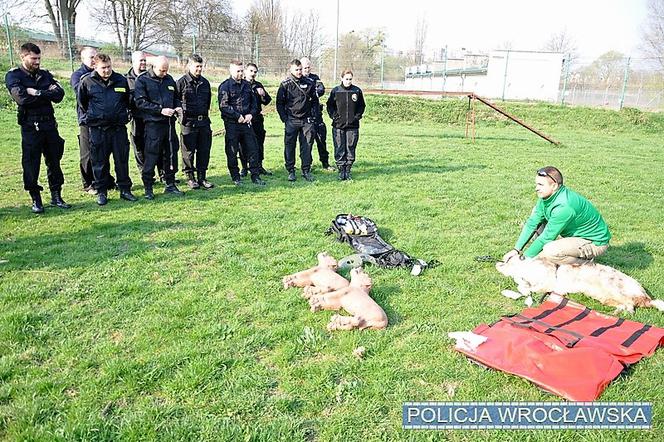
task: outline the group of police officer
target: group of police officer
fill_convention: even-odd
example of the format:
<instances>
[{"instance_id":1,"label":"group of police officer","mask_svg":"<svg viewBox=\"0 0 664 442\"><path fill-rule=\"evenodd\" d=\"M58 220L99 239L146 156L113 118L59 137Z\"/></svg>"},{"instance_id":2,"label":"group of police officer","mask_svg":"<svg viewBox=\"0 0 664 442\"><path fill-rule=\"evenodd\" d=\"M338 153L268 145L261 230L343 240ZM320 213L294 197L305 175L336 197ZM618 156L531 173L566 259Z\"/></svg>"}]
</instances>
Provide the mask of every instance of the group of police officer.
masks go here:
<instances>
[{"instance_id":1,"label":"group of police officer","mask_svg":"<svg viewBox=\"0 0 664 442\"><path fill-rule=\"evenodd\" d=\"M125 76L113 71L110 57L91 48L81 50L81 67L71 75L71 84L76 93L79 130L80 171L83 189L96 196L98 205L107 205L109 189L118 188L122 200L135 201L128 167L130 139L144 186L146 199L154 200L155 166L165 186L164 193L183 195L177 186L178 152L180 148L188 187L192 189L209 189L215 186L206 177L212 141L210 117L211 89L209 81L202 76L203 59L195 54L189 57L186 74L176 82L168 72L170 63L166 57L157 57L148 69L145 53L138 51L132 54L132 67ZM38 179L41 155L45 158L52 205L65 209L71 207L62 199L61 190L64 181L60 163L64 150L64 141L59 135L52 104L62 101L65 92L48 71L40 69L41 52L38 46L27 42L20 49L21 65L7 73L6 86L18 106L18 119L22 136L22 161L24 186L32 198L32 211L39 214L44 211ZM225 127L225 150L228 170L234 185L241 185L243 176L249 174L254 185L266 185L261 176L272 174L263 167L265 134L262 106L271 103L271 98L261 83L255 79L259 68L252 62L245 67L238 60L230 63L230 77L218 86L219 107ZM327 133L319 99L326 91L319 77L310 72L311 62L305 58L290 62L290 75L280 85L277 95L277 111L285 125L284 156L289 181L295 181L295 146L299 139L302 177L313 182L311 149L315 141L324 170L331 170L326 144ZM116 178L110 174L110 155L114 161ZM175 127L178 120L181 127L179 141ZM341 179L347 179L344 174L337 158ZM129 138L125 127L131 122ZM338 149L335 135L335 158Z\"/></svg>"}]
</instances>

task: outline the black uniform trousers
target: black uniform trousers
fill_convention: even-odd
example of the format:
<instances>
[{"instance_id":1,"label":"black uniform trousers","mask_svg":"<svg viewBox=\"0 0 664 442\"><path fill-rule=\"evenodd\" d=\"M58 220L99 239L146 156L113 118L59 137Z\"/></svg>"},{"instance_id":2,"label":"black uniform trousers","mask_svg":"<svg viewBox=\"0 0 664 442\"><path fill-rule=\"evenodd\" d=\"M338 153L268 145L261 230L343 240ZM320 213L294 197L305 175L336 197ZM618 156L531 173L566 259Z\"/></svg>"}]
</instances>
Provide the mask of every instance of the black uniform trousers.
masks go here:
<instances>
[{"instance_id":1,"label":"black uniform trousers","mask_svg":"<svg viewBox=\"0 0 664 442\"><path fill-rule=\"evenodd\" d=\"M338 167L351 166L355 160L356 147L359 139L359 128L347 129L340 129L332 127L333 134L334 154L336 163Z\"/></svg>"},{"instance_id":2,"label":"black uniform trousers","mask_svg":"<svg viewBox=\"0 0 664 442\"><path fill-rule=\"evenodd\" d=\"M155 183L154 174L155 165L160 164L164 172L164 178L167 185L175 184L175 177L178 167L178 138L176 133L174 119L167 121L155 122L145 121L145 160L142 172L142 179L145 186L151 186Z\"/></svg>"},{"instance_id":3,"label":"black uniform trousers","mask_svg":"<svg viewBox=\"0 0 664 442\"><path fill-rule=\"evenodd\" d=\"M327 136L327 128L322 118L316 118L313 124L314 130L314 139L317 147L319 158L321 162L323 167L329 167L329 154L327 150L326 142ZM302 138L300 138L300 142L302 143Z\"/></svg>"},{"instance_id":4,"label":"black uniform trousers","mask_svg":"<svg viewBox=\"0 0 664 442\"><path fill-rule=\"evenodd\" d=\"M89 130L88 126L83 125L79 125L79 134L78 138L79 144L79 165L82 183L84 188L91 186L94 180L90 151Z\"/></svg>"},{"instance_id":5,"label":"black uniform trousers","mask_svg":"<svg viewBox=\"0 0 664 442\"><path fill-rule=\"evenodd\" d=\"M199 127L181 126L181 150L183 165L183 172L190 178L194 178L194 172L197 172L197 179L202 180L206 178L206 174L209 164L212 141L212 128L208 125Z\"/></svg>"},{"instance_id":6,"label":"black uniform trousers","mask_svg":"<svg viewBox=\"0 0 664 442\"><path fill-rule=\"evenodd\" d=\"M21 126L22 144L22 162L24 189L28 191L40 191L44 189L38 184L38 180L40 168L41 156L43 155L47 170L47 177L50 191L60 191L64 182L64 178L60 163L64 152L64 147L65 141L59 135L57 128L42 130L37 130L31 126L27 127Z\"/></svg>"},{"instance_id":7,"label":"black uniform trousers","mask_svg":"<svg viewBox=\"0 0 664 442\"><path fill-rule=\"evenodd\" d=\"M137 167L140 173L142 172L145 160L145 123L142 119L134 117L130 123L130 140L134 155ZM156 166L160 177L163 176L163 173L161 161L158 161Z\"/></svg>"},{"instance_id":8,"label":"black uniform trousers","mask_svg":"<svg viewBox=\"0 0 664 442\"><path fill-rule=\"evenodd\" d=\"M94 188L101 193L107 193L108 188L112 185L110 170L110 155L113 154L114 165L117 178L117 185L121 191L130 191L132 184L129 174L129 141L127 135L127 131L125 126L111 126L109 127L89 127L90 137L90 152L93 170L94 180Z\"/></svg>"},{"instance_id":9,"label":"black uniform trousers","mask_svg":"<svg viewBox=\"0 0 664 442\"><path fill-rule=\"evenodd\" d=\"M233 122L224 120L225 132L225 151L227 159L227 166L233 181L238 181L240 178L237 156L241 152L248 162L248 167L252 177L257 177L260 172L260 164L256 136L250 124Z\"/></svg>"},{"instance_id":10,"label":"black uniform trousers","mask_svg":"<svg viewBox=\"0 0 664 442\"><path fill-rule=\"evenodd\" d=\"M256 137L260 166L262 169L264 158L264 144L266 136L266 132L264 126L264 118L262 114L253 117L251 122L252 128ZM241 149L240 154L240 159L243 169L248 169L247 160L244 156Z\"/></svg>"},{"instance_id":11,"label":"black uniform trousers","mask_svg":"<svg viewBox=\"0 0 664 442\"><path fill-rule=\"evenodd\" d=\"M311 151L315 136L314 123L307 120L302 120L288 119L285 124L285 130L284 143L285 147L284 151L285 167L288 172L293 172L295 169L295 160L296 142L299 137L300 145L300 152L301 168L303 173L311 171L312 158Z\"/></svg>"}]
</instances>

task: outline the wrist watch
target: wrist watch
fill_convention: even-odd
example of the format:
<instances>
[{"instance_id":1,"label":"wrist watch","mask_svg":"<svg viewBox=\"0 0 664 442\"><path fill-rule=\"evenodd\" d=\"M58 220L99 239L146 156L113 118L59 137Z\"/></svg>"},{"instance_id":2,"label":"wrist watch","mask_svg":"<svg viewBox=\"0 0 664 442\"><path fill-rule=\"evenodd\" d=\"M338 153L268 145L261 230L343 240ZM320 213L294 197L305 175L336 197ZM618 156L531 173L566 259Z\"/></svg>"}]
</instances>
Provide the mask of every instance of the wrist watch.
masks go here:
<instances>
[{"instance_id":1,"label":"wrist watch","mask_svg":"<svg viewBox=\"0 0 664 442\"><path fill-rule=\"evenodd\" d=\"M42 91L40 90L36 90L35 95L36 96L40 96L42 93Z\"/></svg>"}]
</instances>

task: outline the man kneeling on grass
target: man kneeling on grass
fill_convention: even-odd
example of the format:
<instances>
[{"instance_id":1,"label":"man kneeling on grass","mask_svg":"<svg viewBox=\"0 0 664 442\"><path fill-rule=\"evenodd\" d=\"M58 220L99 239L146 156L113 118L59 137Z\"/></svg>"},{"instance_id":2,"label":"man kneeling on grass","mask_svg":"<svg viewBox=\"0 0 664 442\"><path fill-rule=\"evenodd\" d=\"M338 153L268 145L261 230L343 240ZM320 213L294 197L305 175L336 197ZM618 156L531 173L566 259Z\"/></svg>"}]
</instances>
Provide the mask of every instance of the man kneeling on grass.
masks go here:
<instances>
[{"instance_id":1,"label":"man kneeling on grass","mask_svg":"<svg viewBox=\"0 0 664 442\"><path fill-rule=\"evenodd\" d=\"M611 235L603 218L590 201L563 185L563 176L557 168L549 166L537 170L534 188L539 198L513 249L504 255L503 260L505 262L521 253L525 245L534 237L533 243L523 252L524 257L532 258L537 257L546 259L556 264L568 264L579 265L593 262L596 257L606 252Z\"/></svg>"}]
</instances>

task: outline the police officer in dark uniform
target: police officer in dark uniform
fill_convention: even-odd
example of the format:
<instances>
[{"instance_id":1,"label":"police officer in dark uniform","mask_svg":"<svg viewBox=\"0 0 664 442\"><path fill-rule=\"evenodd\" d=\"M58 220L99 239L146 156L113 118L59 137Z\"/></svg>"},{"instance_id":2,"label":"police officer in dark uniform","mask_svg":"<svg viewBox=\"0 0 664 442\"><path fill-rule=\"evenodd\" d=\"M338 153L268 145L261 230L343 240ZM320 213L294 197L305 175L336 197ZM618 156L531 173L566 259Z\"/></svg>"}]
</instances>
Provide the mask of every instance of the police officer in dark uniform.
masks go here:
<instances>
[{"instance_id":1,"label":"police officer in dark uniform","mask_svg":"<svg viewBox=\"0 0 664 442\"><path fill-rule=\"evenodd\" d=\"M227 159L227 165L232 179L235 185L242 185L237 162L238 152L242 149L244 156L247 160L252 182L258 185L266 185L260 177L260 163L256 137L252 129L253 117L257 112L257 100L249 82L243 79L243 63L239 61L232 61L229 68L231 77L220 84L218 92L219 105L225 129L225 148Z\"/></svg>"},{"instance_id":2,"label":"police officer in dark uniform","mask_svg":"<svg viewBox=\"0 0 664 442\"><path fill-rule=\"evenodd\" d=\"M130 124L130 140L134 153L135 160L139 171L142 173L145 155L145 136L144 138L145 125L144 121L140 117L135 106L134 94L136 78L140 75L146 72L147 68L146 54L142 51L134 51L132 54L132 66L125 76L128 82L130 93L129 101L132 114L132 118ZM160 164L157 165L160 171Z\"/></svg>"},{"instance_id":3,"label":"police officer in dark uniform","mask_svg":"<svg viewBox=\"0 0 664 442\"><path fill-rule=\"evenodd\" d=\"M311 166L312 160L311 151L314 138L314 122L311 116L311 109L312 103L316 96L315 83L302 76L302 65L299 60L295 59L290 62L290 75L280 85L277 95L276 106L281 120L285 125L284 147L285 167L289 174L288 181L295 181L295 154L296 142L300 133L300 154L302 174L306 181L313 181L314 177L311 173Z\"/></svg>"},{"instance_id":4,"label":"police officer in dark uniform","mask_svg":"<svg viewBox=\"0 0 664 442\"><path fill-rule=\"evenodd\" d=\"M307 78L315 83L316 87L316 96L312 103L312 116L314 119L314 134L320 161L324 170L331 171L336 170L329 164L329 153L326 146L327 128L323 119L322 105L319 100L325 93L325 88L319 76L311 72L311 61L306 57L301 58L303 77Z\"/></svg>"},{"instance_id":5,"label":"police officer in dark uniform","mask_svg":"<svg viewBox=\"0 0 664 442\"><path fill-rule=\"evenodd\" d=\"M64 151L64 140L59 136L52 103L60 103L64 97L64 91L48 71L40 69L41 52L39 47L32 43L25 43L20 47L21 67L10 70L6 75L5 83L10 95L18 105L18 123L21 127L22 145L22 163L24 188L29 192L32 199L32 212L43 213L44 209L40 193L43 189L38 183L41 156L44 155L52 205L65 209L72 207L62 199L61 190L64 180L60 164Z\"/></svg>"},{"instance_id":6,"label":"police officer in dark uniform","mask_svg":"<svg viewBox=\"0 0 664 442\"><path fill-rule=\"evenodd\" d=\"M327 111L332 121L332 129L336 163L339 171L339 180L352 180L351 169L356 157L356 148L359 138L359 132L360 120L363 116L366 106L362 91L359 87L352 84L353 72L349 69L342 71L341 84L333 88L327 101Z\"/></svg>"},{"instance_id":7,"label":"police officer in dark uniform","mask_svg":"<svg viewBox=\"0 0 664 442\"><path fill-rule=\"evenodd\" d=\"M88 127L81 122L82 117L82 113L81 109L77 107L77 113L79 124L79 134L78 138L79 144L79 156L80 160L79 165L83 188L84 191L95 194L94 188L92 184L94 179L90 154L89 132ZM75 94L76 93L82 76L93 72L94 64L94 58L97 53L97 49L90 47L84 47L81 51L81 65L77 70L73 72L70 78L70 83Z\"/></svg>"},{"instance_id":8,"label":"police officer in dark uniform","mask_svg":"<svg viewBox=\"0 0 664 442\"><path fill-rule=\"evenodd\" d=\"M177 160L178 140L175 128L176 115L182 113L181 101L177 94L175 80L168 74L169 64L168 59L162 55L155 59L153 67L136 79L134 95L135 103L139 116L145 123L145 161L142 173L142 178L145 188L145 198L149 200L154 199L153 185L155 181L154 176L155 166L161 159L166 185L164 192L176 195L184 195L175 185L175 176L178 165Z\"/></svg>"},{"instance_id":9,"label":"police officer in dark uniform","mask_svg":"<svg viewBox=\"0 0 664 442\"><path fill-rule=\"evenodd\" d=\"M188 180L188 186L192 189L198 189L202 187L206 189L214 188L214 184L207 180L206 174L209 163L212 140L212 131L210 125L209 111L211 102L211 87L209 81L202 76L203 60L200 55L194 54L189 57L188 72L176 82L178 96L181 100L184 114L181 123L181 148L183 168Z\"/></svg>"},{"instance_id":10,"label":"police officer in dark uniform","mask_svg":"<svg viewBox=\"0 0 664 442\"><path fill-rule=\"evenodd\" d=\"M264 145L266 134L264 126L264 117L262 113L262 106L267 105L271 102L271 98L261 82L255 79L258 72L258 68L256 64L252 63L247 63L245 70L245 77L251 85L252 90L256 96L257 104L257 112L253 115L252 122L252 128L256 136L259 154L260 170L260 175L272 175L272 173L264 168L263 164L264 158ZM245 167L246 162L243 161L243 167Z\"/></svg>"},{"instance_id":11,"label":"police officer in dark uniform","mask_svg":"<svg viewBox=\"0 0 664 442\"><path fill-rule=\"evenodd\" d=\"M129 174L129 141L127 135L126 125L129 120L129 87L126 78L120 74L113 71L110 57L105 54L97 54L94 59L95 63L95 68L93 72L82 77L78 89L77 98L79 107L83 112L83 121L89 129L90 141L90 152L92 161L94 180L93 186L97 192L97 203L104 206L107 202L107 193L110 180L109 162L110 154L113 154L118 186L120 190L120 197L125 200L136 202L137 198L130 192L132 183Z\"/></svg>"}]
</instances>

